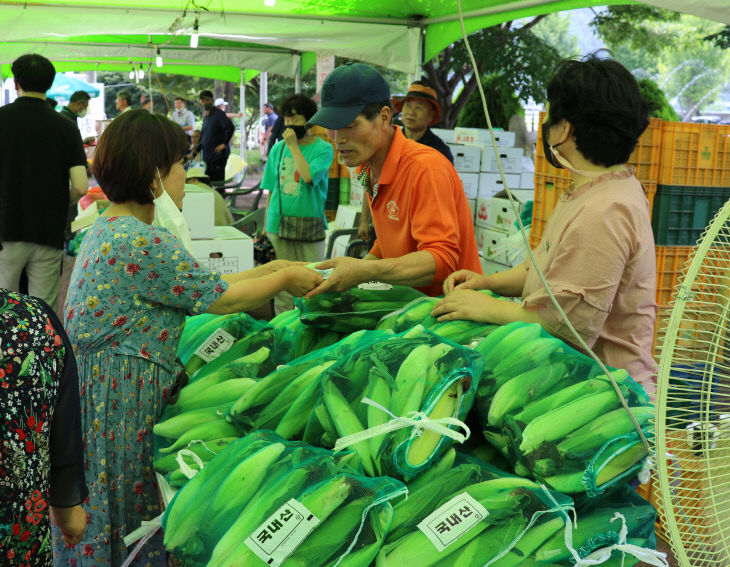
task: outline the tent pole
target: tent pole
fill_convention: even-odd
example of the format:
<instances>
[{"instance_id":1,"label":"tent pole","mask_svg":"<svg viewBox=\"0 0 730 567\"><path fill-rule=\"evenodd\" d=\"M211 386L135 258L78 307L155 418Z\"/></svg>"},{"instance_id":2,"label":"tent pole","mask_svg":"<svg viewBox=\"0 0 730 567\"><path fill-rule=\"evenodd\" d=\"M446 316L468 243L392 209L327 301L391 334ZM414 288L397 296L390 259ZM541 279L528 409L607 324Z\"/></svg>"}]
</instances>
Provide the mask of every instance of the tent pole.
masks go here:
<instances>
[{"instance_id":1,"label":"tent pole","mask_svg":"<svg viewBox=\"0 0 730 567\"><path fill-rule=\"evenodd\" d=\"M246 131L245 108L245 68L240 68L240 80L239 91L240 104L239 108L240 112L240 130L241 134L240 147L240 156L243 162L246 163L246 156L247 136Z\"/></svg>"},{"instance_id":2,"label":"tent pole","mask_svg":"<svg viewBox=\"0 0 730 567\"><path fill-rule=\"evenodd\" d=\"M302 77L301 54L297 58L295 77L295 94L301 94Z\"/></svg>"},{"instance_id":3,"label":"tent pole","mask_svg":"<svg viewBox=\"0 0 730 567\"><path fill-rule=\"evenodd\" d=\"M5 104L5 96L4 81L5 79L2 73L2 69L0 67L0 106L4 106Z\"/></svg>"},{"instance_id":4,"label":"tent pole","mask_svg":"<svg viewBox=\"0 0 730 567\"><path fill-rule=\"evenodd\" d=\"M260 79L259 84L260 84L259 93L259 122L257 126L257 135L259 140L261 140L261 134L263 127L263 116L264 118L263 106L268 100L268 75L266 71L261 71L259 75ZM265 151L261 147L260 151Z\"/></svg>"}]
</instances>

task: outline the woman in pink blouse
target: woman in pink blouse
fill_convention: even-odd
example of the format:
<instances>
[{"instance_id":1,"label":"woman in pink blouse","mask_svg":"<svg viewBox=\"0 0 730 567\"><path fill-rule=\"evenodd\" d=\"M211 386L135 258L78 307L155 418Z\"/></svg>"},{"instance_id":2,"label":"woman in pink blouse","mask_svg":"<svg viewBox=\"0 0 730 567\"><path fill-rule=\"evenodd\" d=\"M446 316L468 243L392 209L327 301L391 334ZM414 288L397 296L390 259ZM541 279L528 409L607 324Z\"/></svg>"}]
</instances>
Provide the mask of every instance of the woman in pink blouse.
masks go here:
<instances>
[{"instance_id":1,"label":"woman in pink blouse","mask_svg":"<svg viewBox=\"0 0 730 567\"><path fill-rule=\"evenodd\" d=\"M593 54L579 61L567 60L559 65L547 88L548 112L542 128L545 156L554 167L571 170L573 182L563 194L546 226L541 242L533 252L551 290L566 315L587 344L605 364L626 370L650 392L654 391L655 364L650 351L656 314L655 289L655 252L648 200L639 181L625 164L648 123L649 106L641 97L637 83L629 71L616 61L598 58ZM524 263L508 270L487 276L463 270L451 274L444 284L445 297L432 312L440 320L465 319L501 324L517 321L540 323L548 332L575 346L575 339L551 301L529 258ZM521 304L476 293L476 289L489 289L502 296L522 298Z\"/></svg>"}]
</instances>

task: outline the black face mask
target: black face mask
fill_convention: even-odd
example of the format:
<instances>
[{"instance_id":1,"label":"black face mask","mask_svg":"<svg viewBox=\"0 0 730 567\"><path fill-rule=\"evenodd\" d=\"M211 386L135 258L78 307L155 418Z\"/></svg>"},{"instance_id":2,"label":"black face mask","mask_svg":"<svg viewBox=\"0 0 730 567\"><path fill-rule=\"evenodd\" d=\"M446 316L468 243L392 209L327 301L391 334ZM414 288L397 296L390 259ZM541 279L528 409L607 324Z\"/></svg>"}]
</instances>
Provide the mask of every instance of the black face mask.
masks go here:
<instances>
[{"instance_id":1,"label":"black face mask","mask_svg":"<svg viewBox=\"0 0 730 567\"><path fill-rule=\"evenodd\" d=\"M555 158L550 148L550 145L548 141L548 135L550 127L549 123L542 123L542 144L545 157L548 162L554 167L559 169L564 168Z\"/></svg>"},{"instance_id":2,"label":"black face mask","mask_svg":"<svg viewBox=\"0 0 730 567\"><path fill-rule=\"evenodd\" d=\"M301 125L292 125L286 127L289 128L293 130L296 135L297 139L302 139L307 133L307 129L305 126Z\"/></svg>"}]
</instances>

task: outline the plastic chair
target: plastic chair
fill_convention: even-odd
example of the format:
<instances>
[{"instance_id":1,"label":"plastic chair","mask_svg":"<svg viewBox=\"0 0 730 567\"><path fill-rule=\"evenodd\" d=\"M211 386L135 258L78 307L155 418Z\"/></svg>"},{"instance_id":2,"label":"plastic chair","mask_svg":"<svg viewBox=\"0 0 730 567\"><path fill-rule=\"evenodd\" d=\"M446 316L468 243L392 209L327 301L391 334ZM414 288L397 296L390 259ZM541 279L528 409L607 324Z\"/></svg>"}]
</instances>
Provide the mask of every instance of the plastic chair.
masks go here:
<instances>
[{"instance_id":1,"label":"plastic chair","mask_svg":"<svg viewBox=\"0 0 730 567\"><path fill-rule=\"evenodd\" d=\"M246 234L252 236L263 232L265 221L266 208L259 208L257 209L243 214L230 225L237 228Z\"/></svg>"},{"instance_id":2,"label":"plastic chair","mask_svg":"<svg viewBox=\"0 0 730 567\"><path fill-rule=\"evenodd\" d=\"M325 255L325 259L331 259L335 243L338 238L344 236L351 236L346 248L345 255L350 257L361 258L365 256L370 249L369 243L358 238L352 238L357 236L358 232L358 228L351 228L347 229L337 229L331 232L328 242Z\"/></svg>"},{"instance_id":3,"label":"plastic chair","mask_svg":"<svg viewBox=\"0 0 730 567\"><path fill-rule=\"evenodd\" d=\"M235 154L230 154L225 167L224 180L220 181L211 181L210 186L221 194L226 198L231 194L228 190L236 191L240 189L245 179L247 166L246 162L242 160L240 156Z\"/></svg>"}]
</instances>

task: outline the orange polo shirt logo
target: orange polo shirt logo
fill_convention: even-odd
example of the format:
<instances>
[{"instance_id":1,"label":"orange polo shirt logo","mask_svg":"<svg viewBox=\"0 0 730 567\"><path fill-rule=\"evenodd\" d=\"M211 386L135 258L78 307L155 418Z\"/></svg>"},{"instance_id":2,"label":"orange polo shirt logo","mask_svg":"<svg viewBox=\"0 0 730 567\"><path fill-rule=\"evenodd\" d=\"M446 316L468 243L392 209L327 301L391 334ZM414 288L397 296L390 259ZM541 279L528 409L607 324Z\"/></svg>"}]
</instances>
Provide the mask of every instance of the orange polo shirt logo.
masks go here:
<instances>
[{"instance_id":1,"label":"orange polo shirt logo","mask_svg":"<svg viewBox=\"0 0 730 567\"><path fill-rule=\"evenodd\" d=\"M398 216L399 212L399 208L395 201L391 200L387 204L386 206L389 218L393 220L399 221L400 220Z\"/></svg>"}]
</instances>

